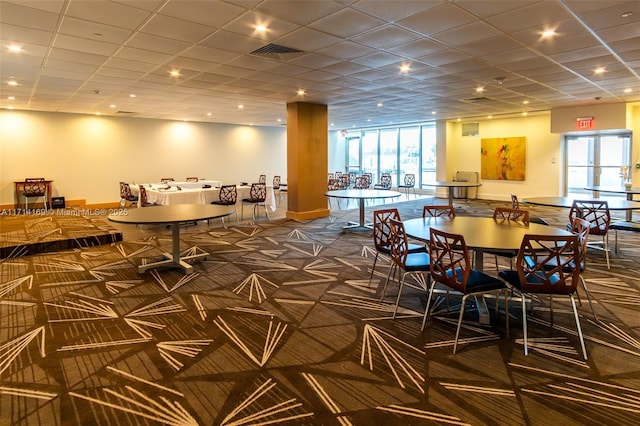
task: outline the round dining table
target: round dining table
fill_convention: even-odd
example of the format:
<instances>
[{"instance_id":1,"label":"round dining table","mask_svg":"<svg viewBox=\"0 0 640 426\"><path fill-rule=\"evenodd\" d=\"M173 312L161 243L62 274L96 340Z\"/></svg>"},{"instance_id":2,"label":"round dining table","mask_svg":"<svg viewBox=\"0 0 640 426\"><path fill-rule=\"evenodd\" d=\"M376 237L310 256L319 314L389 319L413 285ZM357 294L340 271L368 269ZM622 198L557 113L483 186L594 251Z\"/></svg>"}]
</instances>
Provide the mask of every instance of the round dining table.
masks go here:
<instances>
[{"instance_id":1,"label":"round dining table","mask_svg":"<svg viewBox=\"0 0 640 426\"><path fill-rule=\"evenodd\" d=\"M332 190L325 192L324 196L342 199L355 199L359 201L359 222L350 222L342 228L343 232L350 230L371 230L373 224L365 222L365 200L370 199L376 200L392 198L401 196L400 192L388 190L382 190L364 189L360 190L354 189L348 189L344 190Z\"/></svg>"},{"instance_id":2,"label":"round dining table","mask_svg":"<svg viewBox=\"0 0 640 426\"><path fill-rule=\"evenodd\" d=\"M457 181L439 181L427 183L423 183L422 186L445 187L448 189L448 199L449 205L453 205L453 192L454 188L465 188L478 187L482 186L482 183L465 181Z\"/></svg>"},{"instance_id":3,"label":"round dining table","mask_svg":"<svg viewBox=\"0 0 640 426\"><path fill-rule=\"evenodd\" d=\"M210 254L201 250L190 250L190 254L181 256L180 247L180 224L229 216L234 213L234 206L229 206L205 204L176 204L174 205L143 207L120 211L116 214L109 215L108 219L114 222L132 224L169 224L172 228L172 253L163 253L164 259L159 261L141 264L138 268L138 272L142 273L149 269L165 266L182 268L188 274L193 272L193 268L187 261L206 257Z\"/></svg>"},{"instance_id":4,"label":"round dining table","mask_svg":"<svg viewBox=\"0 0 640 426\"><path fill-rule=\"evenodd\" d=\"M635 194L640 194L640 187L632 187L620 186L616 187L608 186L588 186L583 189L587 190L592 191L594 197L599 198L600 192L606 193L619 194L625 194L627 200L632 201ZM632 209L626 211L625 215L627 221L632 221Z\"/></svg>"},{"instance_id":5,"label":"round dining table","mask_svg":"<svg viewBox=\"0 0 640 426\"><path fill-rule=\"evenodd\" d=\"M474 262L476 270L483 271L484 251L500 251L511 252L519 249L525 234L548 235L571 235L570 231L542 224L532 223L525 225L520 222L505 220L498 220L488 217L464 216L457 216L452 219L441 217L431 217L410 219L403 222L406 234L412 238L425 242L429 241L431 227L450 233L463 235L468 248L474 251ZM480 324L489 324L490 318L485 299L477 296L476 301Z\"/></svg>"},{"instance_id":6,"label":"round dining table","mask_svg":"<svg viewBox=\"0 0 640 426\"><path fill-rule=\"evenodd\" d=\"M640 202L636 201L630 201L625 199L617 198L603 199L605 198L594 198L596 199L585 197L582 198L578 197L530 197L522 200L523 203L533 205L552 207L571 208L574 200L592 201L596 202L607 201L609 210L633 210L640 209Z\"/></svg>"},{"instance_id":7,"label":"round dining table","mask_svg":"<svg viewBox=\"0 0 640 426\"><path fill-rule=\"evenodd\" d=\"M525 225L518 221L495 219L488 217L466 216L457 216L453 219L442 217L431 217L410 219L403 222L408 236L421 241L430 241L430 228L435 228L446 232L463 235L468 248L473 250L475 254L475 269L483 271L484 251L501 251L510 252L519 249L525 234L550 235L572 235L568 230L536 223Z\"/></svg>"}]
</instances>

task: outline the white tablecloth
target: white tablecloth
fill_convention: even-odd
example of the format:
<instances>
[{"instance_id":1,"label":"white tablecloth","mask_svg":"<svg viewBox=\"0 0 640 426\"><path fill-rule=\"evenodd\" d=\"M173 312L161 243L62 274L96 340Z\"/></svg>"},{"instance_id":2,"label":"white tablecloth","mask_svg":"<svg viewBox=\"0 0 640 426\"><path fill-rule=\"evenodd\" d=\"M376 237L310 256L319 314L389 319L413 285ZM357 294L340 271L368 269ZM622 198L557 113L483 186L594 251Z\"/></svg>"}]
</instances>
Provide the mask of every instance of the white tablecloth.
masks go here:
<instances>
[{"instance_id":1,"label":"white tablecloth","mask_svg":"<svg viewBox=\"0 0 640 426\"><path fill-rule=\"evenodd\" d=\"M219 200L219 188L207 188L185 189L179 190L173 187L167 190L145 187L147 192L147 199L148 203L164 205L181 204L206 204ZM276 211L276 201L273 186L268 185L265 203L270 207L272 211ZM237 186L237 205L241 205L243 198L249 198L250 190L250 186Z\"/></svg>"},{"instance_id":2,"label":"white tablecloth","mask_svg":"<svg viewBox=\"0 0 640 426\"><path fill-rule=\"evenodd\" d=\"M147 190L148 193L150 189L166 188L168 187L174 188L179 187L183 189L202 189L206 184L212 188L220 187L222 185L222 181L216 180L200 180L197 182L176 181L167 183L149 183L143 184ZM131 193L135 196L139 196L139 184L130 184Z\"/></svg>"}]
</instances>

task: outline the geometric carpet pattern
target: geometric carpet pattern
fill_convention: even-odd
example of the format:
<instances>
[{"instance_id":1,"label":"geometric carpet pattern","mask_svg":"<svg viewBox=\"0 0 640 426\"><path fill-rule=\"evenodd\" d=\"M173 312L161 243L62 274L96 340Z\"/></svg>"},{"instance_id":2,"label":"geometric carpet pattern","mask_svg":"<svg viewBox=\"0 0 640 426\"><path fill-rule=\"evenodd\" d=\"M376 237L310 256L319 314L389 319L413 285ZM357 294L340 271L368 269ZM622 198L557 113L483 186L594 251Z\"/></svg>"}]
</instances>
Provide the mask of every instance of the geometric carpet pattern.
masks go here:
<instances>
[{"instance_id":1,"label":"geometric carpet pattern","mask_svg":"<svg viewBox=\"0 0 640 426\"><path fill-rule=\"evenodd\" d=\"M382 301L379 292L389 266L388 259L379 260L371 286L369 280L373 259L372 236L365 232L340 233L343 223L358 216L355 210L341 210L326 218L301 223L284 219L237 225L186 228L180 233L183 253L202 249L211 255L193 264L196 273L185 275L178 269L158 269L139 274L136 265L159 259L171 246L170 231L158 226L143 239L8 259L0 263L0 423L4 425L234 425L300 424L313 425L505 425L640 424L640 250L636 233L619 233L619 253L611 253L611 269L607 269L602 252L589 252L585 275L599 319L594 321L583 293L579 311L589 358L584 362L569 303L554 300L554 325L549 324L548 299L535 300L529 320L529 356L523 354L520 304L511 303L510 337L506 336L503 311L491 319L491 325L478 324L474 303L468 302L458 353L452 354L460 297L436 298L432 315L423 333L421 327L426 294L417 290L404 292L398 316L392 320L397 285L391 283ZM459 214L489 215L494 206L505 204L476 201L461 204ZM423 200L395 204L404 219L421 216ZM567 210L535 209L553 225L565 226ZM491 257L484 268L489 273L496 270Z\"/></svg>"},{"instance_id":2,"label":"geometric carpet pattern","mask_svg":"<svg viewBox=\"0 0 640 426\"><path fill-rule=\"evenodd\" d=\"M29 216L21 215L0 215L0 259L25 256L46 252L53 252L78 248L82 248L122 241L123 237L121 232L119 232L103 219L96 216L87 216L79 210L69 209L49 209L46 214L41 210L34 210L43 213Z\"/></svg>"}]
</instances>

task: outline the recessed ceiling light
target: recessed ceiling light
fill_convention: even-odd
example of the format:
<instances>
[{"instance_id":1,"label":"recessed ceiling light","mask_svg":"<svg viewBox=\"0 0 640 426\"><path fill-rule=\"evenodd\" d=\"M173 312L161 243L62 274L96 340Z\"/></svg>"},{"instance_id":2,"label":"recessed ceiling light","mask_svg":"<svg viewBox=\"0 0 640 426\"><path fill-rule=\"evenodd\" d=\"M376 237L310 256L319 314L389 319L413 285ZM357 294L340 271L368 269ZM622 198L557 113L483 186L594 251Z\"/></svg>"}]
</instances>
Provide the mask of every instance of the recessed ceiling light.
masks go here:
<instances>
[{"instance_id":1,"label":"recessed ceiling light","mask_svg":"<svg viewBox=\"0 0 640 426\"><path fill-rule=\"evenodd\" d=\"M436 111L432 111L431 113L432 115L436 115Z\"/></svg>"},{"instance_id":2,"label":"recessed ceiling light","mask_svg":"<svg viewBox=\"0 0 640 426\"><path fill-rule=\"evenodd\" d=\"M621 17L625 18L629 17L633 15L633 12L627 11L629 12L626 12L622 13Z\"/></svg>"},{"instance_id":3,"label":"recessed ceiling light","mask_svg":"<svg viewBox=\"0 0 640 426\"><path fill-rule=\"evenodd\" d=\"M173 70L169 72L172 77L176 77L180 76L180 72L177 70Z\"/></svg>"},{"instance_id":4,"label":"recessed ceiling light","mask_svg":"<svg viewBox=\"0 0 640 426\"><path fill-rule=\"evenodd\" d=\"M109 107L112 109L116 108L116 105L115 104L111 104Z\"/></svg>"},{"instance_id":5,"label":"recessed ceiling light","mask_svg":"<svg viewBox=\"0 0 640 426\"><path fill-rule=\"evenodd\" d=\"M602 74L607 70L603 67L599 67L595 69L594 70L594 74Z\"/></svg>"},{"instance_id":6,"label":"recessed ceiling light","mask_svg":"<svg viewBox=\"0 0 640 426\"><path fill-rule=\"evenodd\" d=\"M549 38L555 36L556 34L555 30L546 30L542 32L542 37L545 38Z\"/></svg>"},{"instance_id":7,"label":"recessed ceiling light","mask_svg":"<svg viewBox=\"0 0 640 426\"><path fill-rule=\"evenodd\" d=\"M407 64L403 64L402 66L401 64L400 71L402 73L406 73L410 70L410 66Z\"/></svg>"},{"instance_id":8,"label":"recessed ceiling light","mask_svg":"<svg viewBox=\"0 0 640 426\"><path fill-rule=\"evenodd\" d=\"M132 93L132 94L129 95L130 98L136 98L136 95Z\"/></svg>"},{"instance_id":9,"label":"recessed ceiling light","mask_svg":"<svg viewBox=\"0 0 640 426\"><path fill-rule=\"evenodd\" d=\"M264 32L268 29L267 28L266 26L262 24L257 24L259 25L256 25L255 29L260 32Z\"/></svg>"},{"instance_id":10,"label":"recessed ceiling light","mask_svg":"<svg viewBox=\"0 0 640 426\"><path fill-rule=\"evenodd\" d=\"M12 110L15 108L12 106L8 106L7 109Z\"/></svg>"},{"instance_id":11,"label":"recessed ceiling light","mask_svg":"<svg viewBox=\"0 0 640 426\"><path fill-rule=\"evenodd\" d=\"M277 122L282 122L282 120L283 119L279 118L278 117Z\"/></svg>"},{"instance_id":12,"label":"recessed ceiling light","mask_svg":"<svg viewBox=\"0 0 640 426\"><path fill-rule=\"evenodd\" d=\"M17 86L18 84L15 80L11 80L6 83L10 86Z\"/></svg>"},{"instance_id":13,"label":"recessed ceiling light","mask_svg":"<svg viewBox=\"0 0 640 426\"><path fill-rule=\"evenodd\" d=\"M21 52L22 50L23 49L19 46L15 45L10 45L9 47L8 45L8 50L12 52Z\"/></svg>"},{"instance_id":14,"label":"recessed ceiling light","mask_svg":"<svg viewBox=\"0 0 640 426\"><path fill-rule=\"evenodd\" d=\"M297 95L302 96L306 94L305 90L303 89L298 89L297 91Z\"/></svg>"},{"instance_id":15,"label":"recessed ceiling light","mask_svg":"<svg viewBox=\"0 0 640 426\"><path fill-rule=\"evenodd\" d=\"M529 101L528 100L524 100L522 103L525 105L529 104Z\"/></svg>"},{"instance_id":16,"label":"recessed ceiling light","mask_svg":"<svg viewBox=\"0 0 640 426\"><path fill-rule=\"evenodd\" d=\"M484 92L485 88L482 86L480 86L475 89L477 93L478 92L479 93Z\"/></svg>"},{"instance_id":17,"label":"recessed ceiling light","mask_svg":"<svg viewBox=\"0 0 640 426\"><path fill-rule=\"evenodd\" d=\"M211 115L212 117L212 113L208 112L206 115L210 117Z\"/></svg>"},{"instance_id":18,"label":"recessed ceiling light","mask_svg":"<svg viewBox=\"0 0 640 426\"><path fill-rule=\"evenodd\" d=\"M492 119L494 117L492 115L488 115L487 117L488 119Z\"/></svg>"},{"instance_id":19,"label":"recessed ceiling light","mask_svg":"<svg viewBox=\"0 0 640 426\"><path fill-rule=\"evenodd\" d=\"M243 109L244 107L245 106L241 104L236 107L239 109Z\"/></svg>"},{"instance_id":20,"label":"recessed ceiling light","mask_svg":"<svg viewBox=\"0 0 640 426\"><path fill-rule=\"evenodd\" d=\"M526 111L524 112L522 112L522 116L527 116L528 114Z\"/></svg>"},{"instance_id":21,"label":"recessed ceiling light","mask_svg":"<svg viewBox=\"0 0 640 426\"><path fill-rule=\"evenodd\" d=\"M625 90L624 88L624 93L631 93L633 90L630 88L626 88Z\"/></svg>"},{"instance_id":22,"label":"recessed ceiling light","mask_svg":"<svg viewBox=\"0 0 640 426\"><path fill-rule=\"evenodd\" d=\"M15 100L15 97L14 96L10 96L6 99L11 100Z\"/></svg>"},{"instance_id":23,"label":"recessed ceiling light","mask_svg":"<svg viewBox=\"0 0 640 426\"><path fill-rule=\"evenodd\" d=\"M377 105L377 107L382 107L383 105L382 101L381 103L380 101Z\"/></svg>"}]
</instances>

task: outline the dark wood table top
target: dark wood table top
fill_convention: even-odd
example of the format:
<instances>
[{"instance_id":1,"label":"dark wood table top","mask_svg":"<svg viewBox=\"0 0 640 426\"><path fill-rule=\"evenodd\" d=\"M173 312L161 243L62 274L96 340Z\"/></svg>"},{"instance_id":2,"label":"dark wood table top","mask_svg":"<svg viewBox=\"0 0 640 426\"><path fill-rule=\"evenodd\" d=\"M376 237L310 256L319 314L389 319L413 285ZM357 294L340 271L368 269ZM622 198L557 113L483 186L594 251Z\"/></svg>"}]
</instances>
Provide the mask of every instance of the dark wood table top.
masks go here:
<instances>
[{"instance_id":1,"label":"dark wood table top","mask_svg":"<svg viewBox=\"0 0 640 426\"><path fill-rule=\"evenodd\" d=\"M591 191L609 193L632 194L640 194L640 187L625 187L621 186L617 187L609 186L588 186L583 189Z\"/></svg>"},{"instance_id":2,"label":"dark wood table top","mask_svg":"<svg viewBox=\"0 0 640 426\"><path fill-rule=\"evenodd\" d=\"M640 202L623 199L590 198L586 197L582 198L576 197L530 197L522 200L523 203L527 204L551 207L556 207L571 208L574 200L585 200L597 202L602 201L607 201L609 210L627 210L640 209Z\"/></svg>"},{"instance_id":3,"label":"dark wood table top","mask_svg":"<svg viewBox=\"0 0 640 426\"><path fill-rule=\"evenodd\" d=\"M551 226L533 223L526 226L518 222L503 220L497 220L487 217L463 216L457 216L453 219L441 218L417 218L404 221L405 231L411 237L423 241L428 241L430 237L430 229L433 228L447 232L463 235L467 245L470 249L493 250L519 250L524 234L561 235L572 235L569 231Z\"/></svg>"},{"instance_id":4,"label":"dark wood table top","mask_svg":"<svg viewBox=\"0 0 640 426\"><path fill-rule=\"evenodd\" d=\"M122 214L112 214L108 216L108 219L114 222L136 224L157 224L189 222L193 221L210 219L228 216L234 213L234 206L228 206L205 204L174 204L176 205L155 206L127 209L129 210L122 209Z\"/></svg>"},{"instance_id":5,"label":"dark wood table top","mask_svg":"<svg viewBox=\"0 0 640 426\"><path fill-rule=\"evenodd\" d=\"M362 190L350 189L344 190L334 190L325 192L326 196L339 198L360 199L378 199L398 197L402 194L396 191L386 190L382 190L366 189Z\"/></svg>"}]
</instances>

